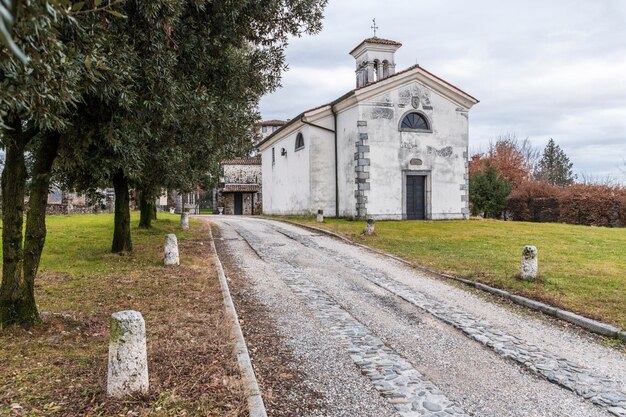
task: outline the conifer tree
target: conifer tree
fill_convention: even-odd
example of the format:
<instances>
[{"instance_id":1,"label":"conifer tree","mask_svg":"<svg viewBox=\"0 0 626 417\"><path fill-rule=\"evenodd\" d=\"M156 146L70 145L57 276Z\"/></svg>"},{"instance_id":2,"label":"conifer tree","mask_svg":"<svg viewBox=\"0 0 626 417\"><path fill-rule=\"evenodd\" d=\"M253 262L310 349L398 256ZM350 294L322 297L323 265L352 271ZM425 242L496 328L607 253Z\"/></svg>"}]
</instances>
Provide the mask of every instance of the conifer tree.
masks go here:
<instances>
[{"instance_id":1,"label":"conifer tree","mask_svg":"<svg viewBox=\"0 0 626 417\"><path fill-rule=\"evenodd\" d=\"M535 174L535 179L557 186L565 186L570 185L574 182L575 178L572 172L573 163L571 163L568 157L556 142L551 138L545 148L541 159L538 164Z\"/></svg>"},{"instance_id":2,"label":"conifer tree","mask_svg":"<svg viewBox=\"0 0 626 417\"><path fill-rule=\"evenodd\" d=\"M491 163L487 162L487 165L483 171L477 171L471 174L470 179L470 200L471 210L473 215L481 215L486 218L500 218L506 207L506 199L511 191L511 185L497 170Z\"/></svg>"}]
</instances>

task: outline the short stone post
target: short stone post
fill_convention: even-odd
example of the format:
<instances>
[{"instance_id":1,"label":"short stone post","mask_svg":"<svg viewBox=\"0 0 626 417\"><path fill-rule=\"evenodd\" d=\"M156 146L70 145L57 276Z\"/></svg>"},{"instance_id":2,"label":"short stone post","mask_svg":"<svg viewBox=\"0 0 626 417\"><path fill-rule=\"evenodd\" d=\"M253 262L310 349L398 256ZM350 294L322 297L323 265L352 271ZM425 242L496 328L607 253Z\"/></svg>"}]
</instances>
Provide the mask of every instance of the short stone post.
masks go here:
<instances>
[{"instance_id":1,"label":"short stone post","mask_svg":"<svg viewBox=\"0 0 626 417\"><path fill-rule=\"evenodd\" d=\"M524 246L522 256L520 277L523 279L533 279L537 278L538 270L538 252L536 246Z\"/></svg>"},{"instance_id":2,"label":"short stone post","mask_svg":"<svg viewBox=\"0 0 626 417\"><path fill-rule=\"evenodd\" d=\"M318 210L316 220L319 223L323 223L324 221L324 217L323 210L319 209L321 210Z\"/></svg>"},{"instance_id":3,"label":"short stone post","mask_svg":"<svg viewBox=\"0 0 626 417\"><path fill-rule=\"evenodd\" d=\"M189 230L189 213L187 212L183 212L181 215L181 226L182 230Z\"/></svg>"},{"instance_id":4,"label":"short stone post","mask_svg":"<svg viewBox=\"0 0 626 417\"><path fill-rule=\"evenodd\" d=\"M146 342L145 322L140 312L129 310L114 313L111 317L110 324L107 395L116 398L121 398L136 393L146 394L149 388Z\"/></svg>"},{"instance_id":5,"label":"short stone post","mask_svg":"<svg viewBox=\"0 0 626 417\"><path fill-rule=\"evenodd\" d=\"M164 249L164 265L179 265L179 253L177 241L177 238L175 234L167 234Z\"/></svg>"},{"instance_id":6,"label":"short stone post","mask_svg":"<svg viewBox=\"0 0 626 417\"><path fill-rule=\"evenodd\" d=\"M363 232L366 236L371 236L375 234L375 222L373 219L369 219L366 221L366 225Z\"/></svg>"}]
</instances>

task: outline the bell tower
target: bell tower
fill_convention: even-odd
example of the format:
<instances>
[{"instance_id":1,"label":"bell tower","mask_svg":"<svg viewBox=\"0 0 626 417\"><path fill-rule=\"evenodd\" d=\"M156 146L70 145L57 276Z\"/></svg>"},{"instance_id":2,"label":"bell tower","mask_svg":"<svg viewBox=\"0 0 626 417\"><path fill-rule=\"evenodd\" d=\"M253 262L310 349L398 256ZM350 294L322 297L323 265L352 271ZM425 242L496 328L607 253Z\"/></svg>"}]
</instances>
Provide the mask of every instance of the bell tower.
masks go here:
<instances>
[{"instance_id":1,"label":"bell tower","mask_svg":"<svg viewBox=\"0 0 626 417\"><path fill-rule=\"evenodd\" d=\"M395 52L403 45L395 41L379 38L375 36L365 39L349 53L355 58L356 64L356 88L363 87L374 82L382 80L394 74L395 72Z\"/></svg>"}]
</instances>

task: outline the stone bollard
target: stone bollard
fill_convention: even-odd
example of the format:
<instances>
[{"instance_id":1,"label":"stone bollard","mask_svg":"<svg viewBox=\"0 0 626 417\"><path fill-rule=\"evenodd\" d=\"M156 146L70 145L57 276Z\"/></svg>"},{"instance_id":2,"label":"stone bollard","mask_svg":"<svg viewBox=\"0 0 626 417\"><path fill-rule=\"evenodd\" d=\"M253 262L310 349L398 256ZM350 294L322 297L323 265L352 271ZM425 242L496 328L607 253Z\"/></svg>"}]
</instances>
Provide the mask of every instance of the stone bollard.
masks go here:
<instances>
[{"instance_id":1,"label":"stone bollard","mask_svg":"<svg viewBox=\"0 0 626 417\"><path fill-rule=\"evenodd\" d=\"M369 219L366 221L366 225L363 232L366 236L371 236L375 234L375 222L373 219Z\"/></svg>"},{"instance_id":2,"label":"stone bollard","mask_svg":"<svg viewBox=\"0 0 626 417\"><path fill-rule=\"evenodd\" d=\"M183 212L181 215L181 224L182 230L189 230L189 213L187 212Z\"/></svg>"},{"instance_id":3,"label":"stone bollard","mask_svg":"<svg viewBox=\"0 0 626 417\"><path fill-rule=\"evenodd\" d=\"M323 223L324 221L324 219L323 210L319 209L321 210L318 210L316 220L319 223Z\"/></svg>"},{"instance_id":4,"label":"stone bollard","mask_svg":"<svg viewBox=\"0 0 626 417\"><path fill-rule=\"evenodd\" d=\"M167 234L164 249L164 265L180 265L179 258L179 253L177 241L177 238L175 234Z\"/></svg>"},{"instance_id":5,"label":"stone bollard","mask_svg":"<svg viewBox=\"0 0 626 417\"><path fill-rule=\"evenodd\" d=\"M537 278L538 270L538 252L536 246L524 246L522 256L520 277L523 279L533 279Z\"/></svg>"},{"instance_id":6,"label":"stone bollard","mask_svg":"<svg viewBox=\"0 0 626 417\"><path fill-rule=\"evenodd\" d=\"M116 398L120 398L137 393L146 394L149 388L146 342L145 322L140 312L129 310L114 313L111 317L110 324L107 395Z\"/></svg>"}]
</instances>

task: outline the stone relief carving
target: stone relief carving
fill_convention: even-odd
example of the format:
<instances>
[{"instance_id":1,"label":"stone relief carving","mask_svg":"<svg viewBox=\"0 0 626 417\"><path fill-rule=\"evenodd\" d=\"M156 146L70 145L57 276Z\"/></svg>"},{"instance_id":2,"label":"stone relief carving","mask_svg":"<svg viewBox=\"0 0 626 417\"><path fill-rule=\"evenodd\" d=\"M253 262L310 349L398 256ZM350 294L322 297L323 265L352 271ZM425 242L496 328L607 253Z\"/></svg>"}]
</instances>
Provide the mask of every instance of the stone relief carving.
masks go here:
<instances>
[{"instance_id":1,"label":"stone relief carving","mask_svg":"<svg viewBox=\"0 0 626 417\"><path fill-rule=\"evenodd\" d=\"M453 147L449 146L439 149L429 146L427 146L427 153L429 154L433 154L438 156L447 158L452 156L453 154Z\"/></svg>"},{"instance_id":2,"label":"stone relief carving","mask_svg":"<svg viewBox=\"0 0 626 417\"><path fill-rule=\"evenodd\" d=\"M419 145L414 143L403 141L402 143L401 141L400 148L403 149L410 149L408 150L414 149L418 149L419 147Z\"/></svg>"},{"instance_id":3,"label":"stone relief carving","mask_svg":"<svg viewBox=\"0 0 626 417\"><path fill-rule=\"evenodd\" d=\"M371 118L374 119L389 119L389 120L393 119L394 115L394 111L392 108L382 107L374 107L371 111Z\"/></svg>"},{"instance_id":4,"label":"stone relief carving","mask_svg":"<svg viewBox=\"0 0 626 417\"><path fill-rule=\"evenodd\" d=\"M399 91L399 106L403 107L410 103L411 99L411 93L410 89L407 88Z\"/></svg>"}]
</instances>

